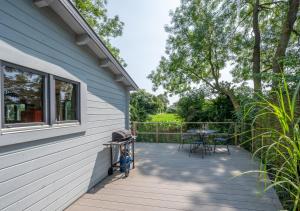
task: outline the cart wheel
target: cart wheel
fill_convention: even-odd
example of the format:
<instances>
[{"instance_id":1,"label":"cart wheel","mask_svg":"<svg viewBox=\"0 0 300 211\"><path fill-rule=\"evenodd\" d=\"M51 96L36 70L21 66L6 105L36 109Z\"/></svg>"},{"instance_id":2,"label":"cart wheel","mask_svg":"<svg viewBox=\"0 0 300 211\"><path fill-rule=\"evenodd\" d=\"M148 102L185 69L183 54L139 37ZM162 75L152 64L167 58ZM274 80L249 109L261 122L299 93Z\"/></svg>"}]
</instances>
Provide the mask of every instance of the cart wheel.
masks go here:
<instances>
[{"instance_id":1,"label":"cart wheel","mask_svg":"<svg viewBox=\"0 0 300 211\"><path fill-rule=\"evenodd\" d=\"M113 168L111 166L108 170L108 174L109 176L113 174Z\"/></svg>"},{"instance_id":2,"label":"cart wheel","mask_svg":"<svg viewBox=\"0 0 300 211\"><path fill-rule=\"evenodd\" d=\"M125 177L128 177L129 175L129 170L130 169L126 168L125 173Z\"/></svg>"}]
</instances>

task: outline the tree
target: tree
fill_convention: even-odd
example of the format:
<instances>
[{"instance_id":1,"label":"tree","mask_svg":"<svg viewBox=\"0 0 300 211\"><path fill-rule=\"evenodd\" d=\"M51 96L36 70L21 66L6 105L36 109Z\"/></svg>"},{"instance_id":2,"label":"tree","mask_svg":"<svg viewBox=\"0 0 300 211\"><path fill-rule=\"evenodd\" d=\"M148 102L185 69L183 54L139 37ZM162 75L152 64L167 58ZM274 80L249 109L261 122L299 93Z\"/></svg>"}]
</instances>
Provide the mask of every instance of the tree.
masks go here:
<instances>
[{"instance_id":1,"label":"tree","mask_svg":"<svg viewBox=\"0 0 300 211\"><path fill-rule=\"evenodd\" d=\"M225 68L226 62L230 60L229 45L230 43L228 37L231 32L232 27L227 24L227 20L230 16L230 13L219 13L218 9L218 1L190 0L182 0L180 6L174 12L170 14L172 17L172 21L170 25L165 28L169 35L166 50L167 57L162 57L158 68L148 76L152 81L154 85L154 89L161 85L168 91L172 93L183 93L202 83L211 88L214 92L224 94L229 97L237 112L240 107L238 100L234 94L234 88L231 83L220 80L220 71Z\"/></svg>"},{"instance_id":2,"label":"tree","mask_svg":"<svg viewBox=\"0 0 300 211\"><path fill-rule=\"evenodd\" d=\"M299 56L299 40L295 38L300 35L299 30L295 30L299 27L299 22L296 15L299 7L299 0L285 0L281 1L257 0L241 0L223 4L222 11L231 11L231 21L228 21L228 24L232 24L235 19L239 19L234 31L231 48L232 54L232 60L235 60L233 73L235 77L235 82L241 82L249 79L253 80L254 88L254 93L260 93L263 87L263 83L266 85L275 78L278 73L288 73L283 68L284 64L288 69L291 64L295 65L297 63L295 58ZM280 71L278 71L278 63L281 63ZM274 72L275 64L277 69ZM289 53L282 53L286 51Z\"/></svg>"},{"instance_id":3,"label":"tree","mask_svg":"<svg viewBox=\"0 0 300 211\"><path fill-rule=\"evenodd\" d=\"M158 105L159 113L161 113L166 112L168 105L169 101L167 95L163 94L160 94L156 96L156 101Z\"/></svg>"},{"instance_id":4,"label":"tree","mask_svg":"<svg viewBox=\"0 0 300 211\"><path fill-rule=\"evenodd\" d=\"M210 121L219 122L223 122L229 120L235 119L234 113L234 109L232 104L228 96L224 95L219 95L215 98L211 99L205 99L205 93L199 90L193 90L182 96L176 104L176 113L180 116L187 122L212 122Z\"/></svg>"},{"instance_id":5,"label":"tree","mask_svg":"<svg viewBox=\"0 0 300 211\"><path fill-rule=\"evenodd\" d=\"M259 23L259 22L260 0L255 0L255 2L253 6L253 11L252 24L254 36L253 56L253 61L252 70L254 86L254 92L257 93L261 93L262 91L261 71L261 64L260 66L261 60L261 55L260 57L261 51L261 37Z\"/></svg>"},{"instance_id":6,"label":"tree","mask_svg":"<svg viewBox=\"0 0 300 211\"><path fill-rule=\"evenodd\" d=\"M300 33L296 30L294 29L294 25L297 19L297 15L299 10L299 4L300 0L289 0L289 6L288 8L286 17L283 22L279 41L277 47L275 55L273 59L273 65L272 67L273 73L277 74L283 72L283 64L282 59L284 59L287 50L291 35L293 31L297 33ZM277 84L276 80L273 84ZM300 36L299 34L297 35Z\"/></svg>"},{"instance_id":7,"label":"tree","mask_svg":"<svg viewBox=\"0 0 300 211\"><path fill-rule=\"evenodd\" d=\"M224 95L220 95L213 99L206 100L201 113L201 121L216 122L220 122L231 121L236 118L233 106L228 96Z\"/></svg>"},{"instance_id":8,"label":"tree","mask_svg":"<svg viewBox=\"0 0 300 211\"><path fill-rule=\"evenodd\" d=\"M147 120L149 115L151 114L155 114L159 112L161 108L161 103L159 102L157 97L149 93L142 89L138 90L138 91L131 93L130 100L130 111L131 121L136 121L143 122Z\"/></svg>"},{"instance_id":9,"label":"tree","mask_svg":"<svg viewBox=\"0 0 300 211\"><path fill-rule=\"evenodd\" d=\"M124 23L120 21L119 17L117 15L111 18L107 17L107 10L106 8L107 0L72 0L72 2L86 21L93 29L99 36L108 48L110 51L123 66L127 66L125 62L120 56L120 52L118 48L114 47L110 44L110 38L114 38L122 35L122 31L123 29Z\"/></svg>"},{"instance_id":10,"label":"tree","mask_svg":"<svg viewBox=\"0 0 300 211\"><path fill-rule=\"evenodd\" d=\"M183 118L186 122L194 122L201 121L202 119L202 113L203 107L205 103L205 100L203 92L199 91L192 91L186 94L187 95L182 96L176 104L176 110L177 114Z\"/></svg>"}]
</instances>

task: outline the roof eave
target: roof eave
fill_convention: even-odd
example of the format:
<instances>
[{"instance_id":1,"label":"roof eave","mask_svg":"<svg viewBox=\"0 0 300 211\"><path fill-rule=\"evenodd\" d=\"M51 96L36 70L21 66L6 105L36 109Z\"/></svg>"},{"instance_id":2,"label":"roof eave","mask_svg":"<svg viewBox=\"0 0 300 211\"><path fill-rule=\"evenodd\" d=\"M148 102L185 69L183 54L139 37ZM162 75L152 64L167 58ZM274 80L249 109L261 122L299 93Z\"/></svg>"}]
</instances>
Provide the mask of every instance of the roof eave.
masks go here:
<instances>
[{"instance_id":1,"label":"roof eave","mask_svg":"<svg viewBox=\"0 0 300 211\"><path fill-rule=\"evenodd\" d=\"M107 69L115 75L116 81L121 83L130 90L136 90L140 88L137 85L126 71L113 55L110 52L98 36L93 30L87 23L74 6L69 0L34 0L35 5L39 7L50 7L57 15L61 17L66 24L73 30L76 35L75 43L78 45L85 45L89 47L95 54L99 59L99 67Z\"/></svg>"}]
</instances>

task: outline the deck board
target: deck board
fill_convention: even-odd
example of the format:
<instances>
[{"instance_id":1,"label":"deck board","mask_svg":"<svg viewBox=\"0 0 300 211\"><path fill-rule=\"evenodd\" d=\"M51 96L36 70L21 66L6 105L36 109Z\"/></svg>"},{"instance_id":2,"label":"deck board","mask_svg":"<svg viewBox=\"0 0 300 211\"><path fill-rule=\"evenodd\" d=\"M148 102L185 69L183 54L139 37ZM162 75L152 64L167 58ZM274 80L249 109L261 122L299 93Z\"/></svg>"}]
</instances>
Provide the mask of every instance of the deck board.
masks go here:
<instances>
[{"instance_id":1,"label":"deck board","mask_svg":"<svg viewBox=\"0 0 300 211\"><path fill-rule=\"evenodd\" d=\"M231 147L231 155L227 154L224 147L219 147L217 153L205 156L202 160L200 153L195 153L190 156L187 149L177 151L177 144L160 144L138 143L136 147L136 168L130 172L130 176L125 179L122 174L115 173L113 176L108 177L70 206L66 211L78 211L82 210L86 211L117 210L143 211L178 210L208 211L213 210L229 211L240 210L269 211L278 210L282 208L277 196L273 189L264 194L261 194L262 182L259 182L256 174L252 174L235 177L244 171L258 169L258 164L252 160L250 154L246 151L237 147Z\"/></svg>"}]
</instances>

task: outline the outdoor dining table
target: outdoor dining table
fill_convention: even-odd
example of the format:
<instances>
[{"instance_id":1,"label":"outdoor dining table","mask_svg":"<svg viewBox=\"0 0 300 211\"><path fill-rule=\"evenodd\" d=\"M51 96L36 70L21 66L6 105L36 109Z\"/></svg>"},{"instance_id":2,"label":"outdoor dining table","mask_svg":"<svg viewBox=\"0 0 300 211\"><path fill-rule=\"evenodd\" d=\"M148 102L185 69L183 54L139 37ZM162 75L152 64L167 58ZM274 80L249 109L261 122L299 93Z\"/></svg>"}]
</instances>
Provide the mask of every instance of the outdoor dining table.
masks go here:
<instances>
[{"instance_id":1,"label":"outdoor dining table","mask_svg":"<svg viewBox=\"0 0 300 211\"><path fill-rule=\"evenodd\" d=\"M208 137L218 132L216 130L202 129L189 129L184 135L189 137L193 139L194 138L196 137L196 140L194 140L190 141L190 154L198 148L199 148L200 145L202 145L202 156L203 158L205 153L206 155L207 149L209 152L210 148L208 145Z\"/></svg>"},{"instance_id":2,"label":"outdoor dining table","mask_svg":"<svg viewBox=\"0 0 300 211\"><path fill-rule=\"evenodd\" d=\"M211 135L217 133L217 131L216 130L202 129L204 130L200 130L199 133L203 135Z\"/></svg>"}]
</instances>

